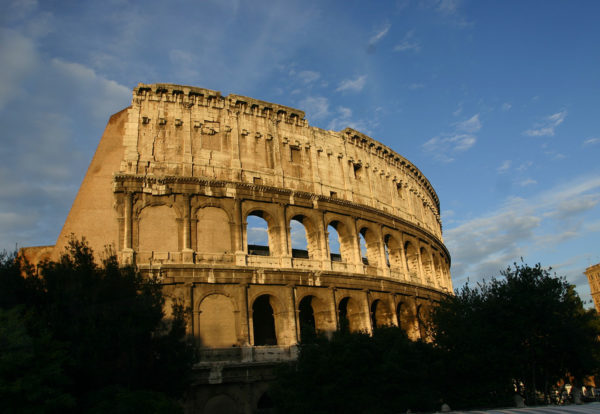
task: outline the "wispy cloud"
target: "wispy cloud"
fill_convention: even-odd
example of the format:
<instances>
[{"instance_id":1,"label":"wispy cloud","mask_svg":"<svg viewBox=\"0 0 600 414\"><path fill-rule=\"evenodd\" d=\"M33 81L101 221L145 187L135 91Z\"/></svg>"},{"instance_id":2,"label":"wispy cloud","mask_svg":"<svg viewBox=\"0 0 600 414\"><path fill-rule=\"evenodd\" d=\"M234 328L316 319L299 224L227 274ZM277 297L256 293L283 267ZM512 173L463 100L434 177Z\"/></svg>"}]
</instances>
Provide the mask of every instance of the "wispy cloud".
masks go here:
<instances>
[{"instance_id":1,"label":"wispy cloud","mask_svg":"<svg viewBox=\"0 0 600 414\"><path fill-rule=\"evenodd\" d=\"M509 111L512 107L512 105L511 104L506 102L502 104L501 109L504 111Z\"/></svg>"},{"instance_id":2,"label":"wispy cloud","mask_svg":"<svg viewBox=\"0 0 600 414\"><path fill-rule=\"evenodd\" d=\"M304 71L300 71L298 74L298 78L303 82L307 84L314 82L320 78L320 73L315 71L306 70Z\"/></svg>"},{"instance_id":3,"label":"wispy cloud","mask_svg":"<svg viewBox=\"0 0 600 414\"><path fill-rule=\"evenodd\" d=\"M328 124L327 129L332 130L338 131L347 127L349 127L366 134L371 134L371 127L373 124L373 120L368 121L361 119L354 119L352 109L345 107L338 107L335 113L335 115Z\"/></svg>"},{"instance_id":4,"label":"wispy cloud","mask_svg":"<svg viewBox=\"0 0 600 414\"><path fill-rule=\"evenodd\" d=\"M391 24L385 24L377 33L370 38L369 43L370 45L374 45L387 35L391 27Z\"/></svg>"},{"instance_id":5,"label":"wispy cloud","mask_svg":"<svg viewBox=\"0 0 600 414\"><path fill-rule=\"evenodd\" d=\"M600 138L588 138L590 139L586 139L582 144L583 146L587 146L599 144L600 142Z\"/></svg>"},{"instance_id":6,"label":"wispy cloud","mask_svg":"<svg viewBox=\"0 0 600 414\"><path fill-rule=\"evenodd\" d=\"M582 216L598 208L600 197L600 175L591 177L578 177L571 182L565 183L545 191L533 194L527 198L510 198L497 210L461 223L445 231L445 241L453 257L452 270L455 286L463 283L468 276L473 282L497 274L509 264L521 257L526 258L545 249L557 249L559 243L593 232L593 227L583 224Z\"/></svg>"},{"instance_id":7,"label":"wispy cloud","mask_svg":"<svg viewBox=\"0 0 600 414\"><path fill-rule=\"evenodd\" d=\"M398 51L401 52L406 51L410 51L419 52L421 49L421 45L419 41L414 39L414 30L409 30L403 38L394 48L394 51Z\"/></svg>"},{"instance_id":8,"label":"wispy cloud","mask_svg":"<svg viewBox=\"0 0 600 414\"><path fill-rule=\"evenodd\" d=\"M314 96L309 96L300 101L299 105L301 109L305 111L308 115L309 123L311 118L317 120L322 119L329 116L329 103L328 99L324 97Z\"/></svg>"},{"instance_id":9,"label":"wispy cloud","mask_svg":"<svg viewBox=\"0 0 600 414\"><path fill-rule=\"evenodd\" d=\"M565 110L556 113L546 117L540 122L534 124L533 128L527 130L522 133L528 136L554 136L556 127L563 123L567 115L567 111Z\"/></svg>"},{"instance_id":10,"label":"wispy cloud","mask_svg":"<svg viewBox=\"0 0 600 414\"><path fill-rule=\"evenodd\" d=\"M364 88L366 81L367 75L362 75L354 79L347 79L342 81L336 90L336 92L347 91L351 91L356 92L360 91Z\"/></svg>"},{"instance_id":11,"label":"wispy cloud","mask_svg":"<svg viewBox=\"0 0 600 414\"><path fill-rule=\"evenodd\" d=\"M465 151L475 145L477 138L475 134L483 127L479 118L479 114L475 114L470 118L454 124L454 132L440 135L430 139L422 145L423 150L431 155L436 159L443 162L450 162L454 161L454 155Z\"/></svg>"},{"instance_id":12,"label":"wispy cloud","mask_svg":"<svg viewBox=\"0 0 600 414\"><path fill-rule=\"evenodd\" d=\"M506 172L511 168L512 162L511 160L506 160L497 168L497 172L501 173L505 173Z\"/></svg>"},{"instance_id":13,"label":"wispy cloud","mask_svg":"<svg viewBox=\"0 0 600 414\"><path fill-rule=\"evenodd\" d=\"M519 182L519 185L523 187L532 185L537 184L537 181L533 179L529 178L527 178Z\"/></svg>"}]
</instances>

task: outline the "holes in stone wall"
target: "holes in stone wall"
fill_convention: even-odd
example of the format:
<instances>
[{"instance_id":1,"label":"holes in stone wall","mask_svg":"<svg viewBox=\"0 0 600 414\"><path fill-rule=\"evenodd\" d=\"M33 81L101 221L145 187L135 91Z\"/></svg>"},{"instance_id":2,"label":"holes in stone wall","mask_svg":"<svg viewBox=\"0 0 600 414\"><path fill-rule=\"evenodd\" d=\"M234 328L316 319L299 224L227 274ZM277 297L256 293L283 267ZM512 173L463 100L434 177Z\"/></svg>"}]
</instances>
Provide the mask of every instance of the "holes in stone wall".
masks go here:
<instances>
[{"instance_id":1,"label":"holes in stone wall","mask_svg":"<svg viewBox=\"0 0 600 414\"><path fill-rule=\"evenodd\" d=\"M277 345L277 338L275 325L274 312L271 303L271 299L270 295L260 295L254 302L252 306L253 334L254 332L254 345L256 346Z\"/></svg>"},{"instance_id":2,"label":"holes in stone wall","mask_svg":"<svg viewBox=\"0 0 600 414\"><path fill-rule=\"evenodd\" d=\"M328 227L328 241L331 261L342 262L342 257L340 247L340 238L335 224L338 222L332 222Z\"/></svg>"},{"instance_id":3,"label":"holes in stone wall","mask_svg":"<svg viewBox=\"0 0 600 414\"><path fill-rule=\"evenodd\" d=\"M309 252L307 234L307 230L303 223L304 218L301 216L295 216L290 222L290 234L292 249L292 257L297 258L309 259Z\"/></svg>"},{"instance_id":4,"label":"holes in stone wall","mask_svg":"<svg viewBox=\"0 0 600 414\"><path fill-rule=\"evenodd\" d=\"M268 223L263 217L262 212L258 211L249 214L246 221L247 237L247 247L249 255L268 256L270 255L269 240Z\"/></svg>"}]
</instances>

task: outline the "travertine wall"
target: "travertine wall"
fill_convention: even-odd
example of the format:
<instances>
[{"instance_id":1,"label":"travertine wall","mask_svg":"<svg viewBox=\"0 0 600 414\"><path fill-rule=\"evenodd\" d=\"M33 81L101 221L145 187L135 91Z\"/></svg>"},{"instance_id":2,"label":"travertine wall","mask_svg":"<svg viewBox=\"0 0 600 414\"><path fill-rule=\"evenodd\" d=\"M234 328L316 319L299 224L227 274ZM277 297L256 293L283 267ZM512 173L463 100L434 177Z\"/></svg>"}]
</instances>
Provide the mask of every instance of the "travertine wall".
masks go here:
<instances>
[{"instance_id":1,"label":"travertine wall","mask_svg":"<svg viewBox=\"0 0 600 414\"><path fill-rule=\"evenodd\" d=\"M596 311L600 313L600 263L587 267L584 273L587 277L590 288L591 293L594 303Z\"/></svg>"},{"instance_id":2,"label":"travertine wall","mask_svg":"<svg viewBox=\"0 0 600 414\"><path fill-rule=\"evenodd\" d=\"M166 84L140 85L133 90L132 106L111 117L52 255L57 258L71 234L85 237L97 253L111 244L123 263L134 263L145 273L161 277L170 303L177 300L191 309L188 331L199 340L209 384L221 384L242 365L295 357L294 348L307 325L319 331L332 331L341 327L369 332L377 326L400 325L414 338L425 337L424 322L431 307L441 296L452 292L450 257L443 243L438 198L430 183L413 164L380 143L350 128L335 132L309 126L302 111L237 95L222 96L218 91ZM262 217L267 222L268 246L258 250L248 244L247 220L250 215ZM291 220L298 220L306 230L307 251L292 250ZM340 255L333 254L328 242L330 230L339 233ZM360 252L360 237L366 241L366 258ZM203 402L195 401L193 410L202 410Z\"/></svg>"}]
</instances>

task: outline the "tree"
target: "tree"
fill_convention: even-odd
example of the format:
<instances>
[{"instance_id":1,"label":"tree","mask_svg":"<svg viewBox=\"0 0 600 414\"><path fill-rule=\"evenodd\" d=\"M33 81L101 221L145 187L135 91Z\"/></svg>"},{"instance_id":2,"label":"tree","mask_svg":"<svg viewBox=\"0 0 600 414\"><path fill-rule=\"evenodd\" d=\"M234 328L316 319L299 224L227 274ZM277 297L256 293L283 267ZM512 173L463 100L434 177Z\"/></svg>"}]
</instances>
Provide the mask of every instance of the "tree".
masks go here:
<instances>
[{"instance_id":1,"label":"tree","mask_svg":"<svg viewBox=\"0 0 600 414\"><path fill-rule=\"evenodd\" d=\"M453 407L502 405L509 402L516 386L520 391L524 391L530 404L536 404L536 391L541 392L548 398L551 389L559 380L573 378L580 381L587 375L595 374L599 366L598 343L600 328L597 316L593 310L587 311L571 285L565 279L551 275L549 270L542 268L539 264L533 267L517 264L501 273L502 278L478 284L476 288L465 286L456 295L445 298L434 311L432 317L433 336L436 344L447 357L445 364L451 377L459 378L463 381L448 381L449 398Z\"/></svg>"},{"instance_id":2,"label":"tree","mask_svg":"<svg viewBox=\"0 0 600 414\"><path fill-rule=\"evenodd\" d=\"M15 256L2 256L0 266L0 305L6 309L27 309L26 334L34 338L48 338L56 343L68 358L55 360L66 377L65 392L74 398L73 411L99 412L106 401L114 401L113 412L136 412L147 404L148 398L162 402L155 407L170 407L162 411L155 408L154 412L172 412L180 409L175 401L188 386L193 358L193 347L185 339L185 313L182 306L175 306L172 320L165 320L163 310L164 301L160 283L155 279L142 277L133 267L120 267L114 254L108 254L100 265L95 262L93 252L84 241L72 240L67 250L57 262L47 262L39 265L39 275L21 259ZM9 335L22 335L10 331Z\"/></svg>"},{"instance_id":3,"label":"tree","mask_svg":"<svg viewBox=\"0 0 600 414\"><path fill-rule=\"evenodd\" d=\"M282 366L278 374L278 378L271 391L274 402L279 412L294 413L334 413L339 412L388 413L405 412L409 410L430 411L439 407L440 394L436 378L439 369L437 352L432 345L421 341L412 342L400 328L378 328L371 337L365 333L350 333L346 330L335 332L330 340L324 335L318 335L309 342L301 344L298 362Z\"/></svg>"}]
</instances>

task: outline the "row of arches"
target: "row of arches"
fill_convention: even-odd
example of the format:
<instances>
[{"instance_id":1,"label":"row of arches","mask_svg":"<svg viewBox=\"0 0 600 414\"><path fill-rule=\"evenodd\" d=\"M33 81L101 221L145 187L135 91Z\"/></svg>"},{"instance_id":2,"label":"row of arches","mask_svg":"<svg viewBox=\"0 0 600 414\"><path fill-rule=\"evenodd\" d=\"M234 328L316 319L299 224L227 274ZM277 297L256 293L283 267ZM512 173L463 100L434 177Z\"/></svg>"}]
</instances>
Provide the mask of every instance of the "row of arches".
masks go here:
<instances>
[{"instance_id":1,"label":"row of arches","mask_svg":"<svg viewBox=\"0 0 600 414\"><path fill-rule=\"evenodd\" d=\"M238 206L212 205L200 207L186 213L181 207L165 204L150 204L140 209L133 220L134 234L134 248L141 258L178 257L173 252L192 251L197 254L191 260L201 261L208 257L218 257L238 255L290 258L291 262L272 261L268 264L286 267L307 267L369 274L375 276L390 276L437 287L441 289L452 290L449 271L449 262L445 253L434 244L425 242L424 238L378 223L345 215L312 209L255 202L245 202ZM250 264L262 265L256 258Z\"/></svg>"},{"instance_id":2,"label":"row of arches","mask_svg":"<svg viewBox=\"0 0 600 414\"><path fill-rule=\"evenodd\" d=\"M353 331L371 332L373 329L388 326L400 326L414 339L426 337L425 326L430 303L418 303L409 297L395 304L389 298L383 297L361 299L351 295L343 295L334 302L323 298L316 294L304 294L296 304L294 309L289 309L277 295L266 293L260 294L248 301L247 320L242 320L243 314L230 296L222 293L211 293L202 299L198 307L198 334L201 347L222 348L247 345L258 346L289 346L317 332L331 332L338 329ZM246 323L249 329L248 338L244 337L242 328Z\"/></svg>"}]
</instances>

